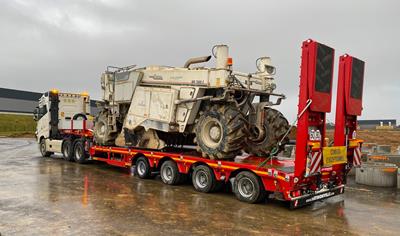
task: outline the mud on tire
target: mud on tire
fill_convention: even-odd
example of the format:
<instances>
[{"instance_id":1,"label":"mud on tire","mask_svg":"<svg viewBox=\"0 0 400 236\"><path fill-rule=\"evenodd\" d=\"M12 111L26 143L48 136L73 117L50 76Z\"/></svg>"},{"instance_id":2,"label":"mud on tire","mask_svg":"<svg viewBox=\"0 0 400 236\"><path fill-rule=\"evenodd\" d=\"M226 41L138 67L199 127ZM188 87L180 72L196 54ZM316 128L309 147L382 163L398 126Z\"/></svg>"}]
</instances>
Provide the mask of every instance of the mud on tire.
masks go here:
<instances>
[{"instance_id":1,"label":"mud on tire","mask_svg":"<svg viewBox=\"0 0 400 236\"><path fill-rule=\"evenodd\" d=\"M96 118L94 126L94 137L97 143L101 145L113 145L115 141L116 135L116 133L112 133L109 126L107 124L107 110L102 110L104 111L100 112Z\"/></svg>"},{"instance_id":2,"label":"mud on tire","mask_svg":"<svg viewBox=\"0 0 400 236\"><path fill-rule=\"evenodd\" d=\"M202 153L203 157L208 157L211 159L232 159L240 152L243 147L243 142L245 134L244 130L245 126L244 116L239 111L234 104L217 105L217 104L208 109L206 107L205 111L201 112L196 124L195 129L196 136L195 141L198 146L198 151Z\"/></svg>"},{"instance_id":3,"label":"mud on tire","mask_svg":"<svg viewBox=\"0 0 400 236\"><path fill-rule=\"evenodd\" d=\"M265 118L264 119L264 125L263 123L265 135L264 139L256 141L251 139L251 137L246 138L246 144L244 148L246 152L259 156L268 156L272 150L278 143L283 137L289 128L289 124L287 120L282 113L274 109L270 108L266 108L264 111ZM287 136L278 148L278 152L284 149L285 144L289 142L289 138Z\"/></svg>"}]
</instances>

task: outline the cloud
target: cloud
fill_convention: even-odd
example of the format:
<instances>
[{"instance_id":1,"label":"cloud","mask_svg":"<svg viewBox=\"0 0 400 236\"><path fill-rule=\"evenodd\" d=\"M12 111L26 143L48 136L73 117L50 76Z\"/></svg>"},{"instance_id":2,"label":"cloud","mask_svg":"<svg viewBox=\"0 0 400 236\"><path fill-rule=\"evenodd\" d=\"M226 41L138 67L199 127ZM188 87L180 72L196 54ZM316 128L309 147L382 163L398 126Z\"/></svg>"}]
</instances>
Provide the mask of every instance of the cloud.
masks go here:
<instances>
[{"instance_id":1,"label":"cloud","mask_svg":"<svg viewBox=\"0 0 400 236\"><path fill-rule=\"evenodd\" d=\"M28 18L40 25L51 27L74 34L82 34L90 36L99 36L103 34L120 34L132 31L140 30L140 27L123 21L119 21L118 18L110 19L108 15L110 13L121 10L124 2L120 1L66 1L58 4L52 1L31 1L17 0L13 5L15 9Z\"/></svg>"},{"instance_id":2,"label":"cloud","mask_svg":"<svg viewBox=\"0 0 400 236\"><path fill-rule=\"evenodd\" d=\"M94 98L100 98L99 76L107 65L126 65L137 64L141 66L153 64L180 66L190 57L210 54L211 46L220 43L228 44L233 57L235 70L250 72L255 71L255 60L261 56L270 56L277 68L276 80L278 93L285 93L288 97L279 108L292 120L296 115L301 45L302 40L313 38L336 49L336 71L340 54L348 53L366 61L366 67L364 97L364 118L400 118L400 109L398 105L400 90L400 81L397 77L397 63L400 52L400 33L398 29L400 1L385 1L385 5L378 1L357 0L353 1L340 0L332 2L300 1L195 1L173 0L169 1L79 0L58 1L42 0L5 1L0 9L0 71L2 75L0 86L27 90L42 91L55 87L65 91L78 91L88 90ZM335 120L332 113L329 119Z\"/></svg>"}]
</instances>

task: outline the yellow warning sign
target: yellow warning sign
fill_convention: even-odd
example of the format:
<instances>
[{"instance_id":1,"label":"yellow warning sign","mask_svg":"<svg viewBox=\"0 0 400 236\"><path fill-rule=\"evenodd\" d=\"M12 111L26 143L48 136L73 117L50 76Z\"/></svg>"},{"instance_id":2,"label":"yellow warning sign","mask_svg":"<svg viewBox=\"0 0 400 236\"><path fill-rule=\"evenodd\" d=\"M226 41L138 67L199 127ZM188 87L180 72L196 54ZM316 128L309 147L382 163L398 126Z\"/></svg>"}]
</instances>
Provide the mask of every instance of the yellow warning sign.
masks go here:
<instances>
[{"instance_id":1,"label":"yellow warning sign","mask_svg":"<svg viewBox=\"0 0 400 236\"><path fill-rule=\"evenodd\" d=\"M340 164L347 163L347 150L345 146L338 146L334 147L324 147L323 150L323 164L326 168L326 166L331 166L335 164Z\"/></svg>"}]
</instances>

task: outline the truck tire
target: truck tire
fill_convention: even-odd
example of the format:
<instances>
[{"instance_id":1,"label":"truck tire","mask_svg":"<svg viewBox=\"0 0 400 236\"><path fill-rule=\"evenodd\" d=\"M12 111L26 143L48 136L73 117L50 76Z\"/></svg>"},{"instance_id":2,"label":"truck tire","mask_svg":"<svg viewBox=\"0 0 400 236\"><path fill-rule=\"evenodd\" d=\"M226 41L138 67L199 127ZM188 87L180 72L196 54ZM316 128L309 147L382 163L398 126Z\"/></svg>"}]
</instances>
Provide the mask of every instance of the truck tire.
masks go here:
<instances>
[{"instance_id":1,"label":"truck tire","mask_svg":"<svg viewBox=\"0 0 400 236\"><path fill-rule=\"evenodd\" d=\"M67 161L74 161L73 152L72 140L71 139L67 139L63 142L62 147L62 149L63 159Z\"/></svg>"},{"instance_id":2,"label":"truck tire","mask_svg":"<svg viewBox=\"0 0 400 236\"><path fill-rule=\"evenodd\" d=\"M112 132L111 131L107 121L107 111L101 111L96 118L94 126L94 138L97 144L104 145L114 145L116 136L116 133Z\"/></svg>"},{"instance_id":3,"label":"truck tire","mask_svg":"<svg viewBox=\"0 0 400 236\"><path fill-rule=\"evenodd\" d=\"M194 170L192 174L192 182L195 189L196 190L200 192L208 193L217 191L223 186L223 182L221 181L217 181L214 174L212 169L205 165L199 165L194 168Z\"/></svg>"},{"instance_id":4,"label":"truck tire","mask_svg":"<svg viewBox=\"0 0 400 236\"><path fill-rule=\"evenodd\" d=\"M254 173L247 171L243 171L241 172L236 175L233 186L233 190L238 200L249 203L256 203L260 202L265 199L266 195L266 190L265 192L263 184L260 180Z\"/></svg>"},{"instance_id":5,"label":"truck tire","mask_svg":"<svg viewBox=\"0 0 400 236\"><path fill-rule=\"evenodd\" d=\"M207 109L203 112L200 112L200 116L196 123L195 130L196 136L195 141L198 146L198 151L202 152L203 157L208 157L211 159L232 159L239 154L243 146L245 124L243 116L234 104L227 104L225 105L214 105L211 109Z\"/></svg>"},{"instance_id":6,"label":"truck tire","mask_svg":"<svg viewBox=\"0 0 400 236\"><path fill-rule=\"evenodd\" d=\"M84 145L84 141L82 140L76 140L74 144L73 153L73 157L76 163L82 164L86 162L88 157L88 155L85 150Z\"/></svg>"},{"instance_id":7,"label":"truck tire","mask_svg":"<svg viewBox=\"0 0 400 236\"><path fill-rule=\"evenodd\" d=\"M54 154L52 152L48 152L46 149L45 139L43 139L45 138L41 139L39 146L42 157L49 157L52 155L50 154Z\"/></svg>"},{"instance_id":8,"label":"truck tire","mask_svg":"<svg viewBox=\"0 0 400 236\"><path fill-rule=\"evenodd\" d=\"M162 165L160 171L160 176L162 180L165 184L171 185L175 185L180 184L183 178L183 174L180 173L178 169L177 165L174 161L170 160L166 160Z\"/></svg>"},{"instance_id":9,"label":"truck tire","mask_svg":"<svg viewBox=\"0 0 400 236\"><path fill-rule=\"evenodd\" d=\"M136 161L135 168L135 173L139 178L144 179L148 179L152 177L151 172L151 168L148 162L147 158L143 157L139 157Z\"/></svg>"},{"instance_id":10,"label":"truck tire","mask_svg":"<svg viewBox=\"0 0 400 236\"><path fill-rule=\"evenodd\" d=\"M264 122L263 126L265 134L264 138L260 140L256 140L249 138L251 137L246 138L246 143L244 148L246 152L259 156L268 156L274 148L278 148L277 152L283 151L285 144L289 142L289 138L287 137L282 141L281 145L277 146L279 141L281 140L289 128L289 124L287 120L282 113L274 109L270 108L266 108L264 111Z\"/></svg>"}]
</instances>

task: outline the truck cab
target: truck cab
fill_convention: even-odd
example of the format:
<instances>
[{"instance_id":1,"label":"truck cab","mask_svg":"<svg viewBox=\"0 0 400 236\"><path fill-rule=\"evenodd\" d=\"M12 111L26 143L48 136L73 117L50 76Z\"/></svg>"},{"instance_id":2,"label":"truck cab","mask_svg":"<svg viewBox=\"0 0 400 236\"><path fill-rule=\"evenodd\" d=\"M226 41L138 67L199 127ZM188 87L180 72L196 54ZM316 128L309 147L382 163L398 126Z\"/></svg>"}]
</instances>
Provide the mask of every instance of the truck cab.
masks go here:
<instances>
[{"instance_id":1,"label":"truck cab","mask_svg":"<svg viewBox=\"0 0 400 236\"><path fill-rule=\"evenodd\" d=\"M55 152L63 153L66 141L71 142L92 128L92 117L90 114L90 98L88 93L84 92L80 94L76 93L62 93L55 89L52 89L42 95L37 106L34 111L34 118L37 122L37 125L35 133L37 140L40 146L40 150L43 156L48 156Z\"/></svg>"}]
</instances>

